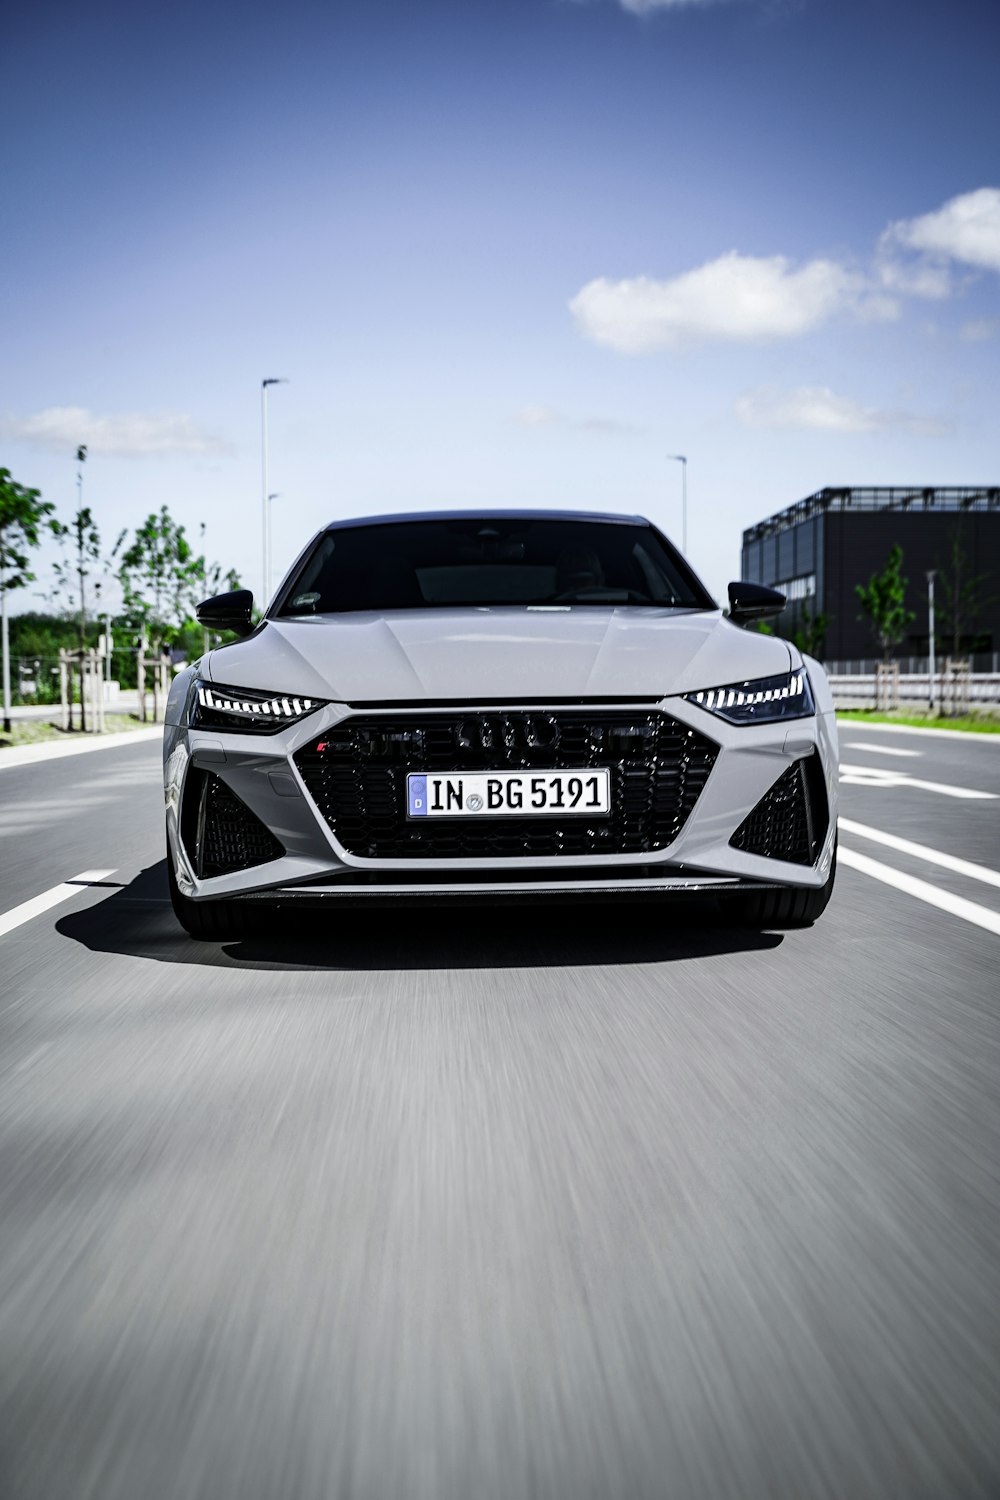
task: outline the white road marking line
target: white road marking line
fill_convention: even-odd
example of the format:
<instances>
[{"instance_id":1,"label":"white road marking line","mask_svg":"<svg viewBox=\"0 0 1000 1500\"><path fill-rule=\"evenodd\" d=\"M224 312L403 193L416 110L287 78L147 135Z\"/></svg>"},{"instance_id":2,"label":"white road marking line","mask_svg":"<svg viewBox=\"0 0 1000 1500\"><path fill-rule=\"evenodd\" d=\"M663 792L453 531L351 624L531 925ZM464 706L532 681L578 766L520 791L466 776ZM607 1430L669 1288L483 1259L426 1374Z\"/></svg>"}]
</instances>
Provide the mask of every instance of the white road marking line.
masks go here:
<instances>
[{"instance_id":1,"label":"white road marking line","mask_svg":"<svg viewBox=\"0 0 1000 1500\"><path fill-rule=\"evenodd\" d=\"M880 767L867 767L841 763L840 770L842 780L845 784L884 788L902 787L925 790L930 792L955 798L971 800L997 800L997 794L943 784L912 777L901 771L885 770Z\"/></svg>"},{"instance_id":2,"label":"white road marking line","mask_svg":"<svg viewBox=\"0 0 1000 1500\"><path fill-rule=\"evenodd\" d=\"M885 832L841 817L838 821L839 827L846 832L882 844L899 852L914 856L963 876L1000 888L1000 873L982 865L961 859Z\"/></svg>"},{"instance_id":3,"label":"white road marking line","mask_svg":"<svg viewBox=\"0 0 1000 1500\"><path fill-rule=\"evenodd\" d=\"M912 757L919 758L924 752L864 742L847 742L844 748L898 757Z\"/></svg>"},{"instance_id":4,"label":"white road marking line","mask_svg":"<svg viewBox=\"0 0 1000 1500\"><path fill-rule=\"evenodd\" d=\"M79 892L82 888L102 882L115 873L114 869L85 871L66 882L60 884L24 902L0 916L0 938L6 934Z\"/></svg>"},{"instance_id":5,"label":"white road marking line","mask_svg":"<svg viewBox=\"0 0 1000 1500\"><path fill-rule=\"evenodd\" d=\"M967 743L991 745L994 750L1000 750L1000 735L991 732L950 730L937 727L921 727L901 724L877 723L845 719L838 714L841 724L847 732L887 733L891 735L913 735L960 741Z\"/></svg>"},{"instance_id":6,"label":"white road marking line","mask_svg":"<svg viewBox=\"0 0 1000 1500\"><path fill-rule=\"evenodd\" d=\"M976 925L1000 937L1000 914L913 877L842 846L838 849L838 862L885 883L928 904Z\"/></svg>"}]
</instances>

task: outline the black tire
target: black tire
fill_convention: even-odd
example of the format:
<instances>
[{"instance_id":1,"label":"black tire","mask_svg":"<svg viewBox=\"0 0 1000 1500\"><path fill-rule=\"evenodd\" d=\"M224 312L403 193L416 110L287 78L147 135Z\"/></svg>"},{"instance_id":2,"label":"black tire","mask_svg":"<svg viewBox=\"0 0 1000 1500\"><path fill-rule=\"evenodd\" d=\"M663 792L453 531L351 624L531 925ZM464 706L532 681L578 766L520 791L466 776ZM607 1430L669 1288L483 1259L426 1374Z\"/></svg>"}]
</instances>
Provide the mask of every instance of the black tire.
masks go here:
<instances>
[{"instance_id":1,"label":"black tire","mask_svg":"<svg viewBox=\"0 0 1000 1500\"><path fill-rule=\"evenodd\" d=\"M168 844L167 855L167 870L170 898L175 917L192 939L208 941L224 941L244 937L253 932L259 934L263 928L262 918L265 914L257 906L229 900L194 901L181 893L177 884L173 857Z\"/></svg>"},{"instance_id":2,"label":"black tire","mask_svg":"<svg viewBox=\"0 0 1000 1500\"><path fill-rule=\"evenodd\" d=\"M788 887L741 894L730 898L724 909L727 919L743 926L792 928L809 926L823 914L831 898L835 882L837 858L835 846L829 879L822 887L815 889Z\"/></svg>"}]
</instances>

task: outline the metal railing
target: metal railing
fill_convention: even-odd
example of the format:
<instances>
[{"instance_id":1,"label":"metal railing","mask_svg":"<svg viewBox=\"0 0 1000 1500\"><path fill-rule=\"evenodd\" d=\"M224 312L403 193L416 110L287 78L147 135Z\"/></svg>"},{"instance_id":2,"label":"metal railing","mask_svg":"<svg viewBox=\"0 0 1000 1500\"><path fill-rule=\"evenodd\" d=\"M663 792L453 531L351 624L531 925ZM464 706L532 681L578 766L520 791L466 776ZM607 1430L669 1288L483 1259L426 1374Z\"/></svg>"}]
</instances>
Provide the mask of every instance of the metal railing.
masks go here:
<instances>
[{"instance_id":1,"label":"metal railing","mask_svg":"<svg viewBox=\"0 0 1000 1500\"><path fill-rule=\"evenodd\" d=\"M828 675L834 700L840 706L874 706L877 701L877 680L875 672L839 672ZM1000 673L970 673L963 683L961 691L969 704L986 706L1000 704ZM922 672L901 672L898 679L898 693L900 704L927 705L930 701L930 688L929 675L926 669ZM946 675L935 673L935 703L940 706L948 701L954 690Z\"/></svg>"}]
</instances>

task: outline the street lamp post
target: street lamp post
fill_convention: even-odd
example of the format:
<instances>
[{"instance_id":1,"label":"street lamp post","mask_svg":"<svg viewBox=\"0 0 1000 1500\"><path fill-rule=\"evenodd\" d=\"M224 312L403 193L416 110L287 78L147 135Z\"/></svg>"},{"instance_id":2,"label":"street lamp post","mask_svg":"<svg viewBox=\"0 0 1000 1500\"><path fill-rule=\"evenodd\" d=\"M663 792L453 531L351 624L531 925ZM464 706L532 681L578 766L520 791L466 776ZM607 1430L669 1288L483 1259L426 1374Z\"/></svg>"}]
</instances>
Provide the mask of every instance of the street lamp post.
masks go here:
<instances>
[{"instance_id":1,"label":"street lamp post","mask_svg":"<svg viewBox=\"0 0 1000 1500\"><path fill-rule=\"evenodd\" d=\"M269 599L272 588L272 565L273 561L272 548L271 503L275 498L279 498L280 492L272 492L267 494L267 562L268 572L265 593Z\"/></svg>"},{"instance_id":2,"label":"street lamp post","mask_svg":"<svg viewBox=\"0 0 1000 1500\"><path fill-rule=\"evenodd\" d=\"M687 457L679 454L665 455L669 460L678 461L682 466L682 551L686 560L687 549Z\"/></svg>"},{"instance_id":3,"label":"street lamp post","mask_svg":"<svg viewBox=\"0 0 1000 1500\"><path fill-rule=\"evenodd\" d=\"M288 383L286 378L271 377L263 379L261 383L262 468L262 592L261 609L266 608L269 597L270 563L269 548L268 499L268 390L270 386L282 383Z\"/></svg>"},{"instance_id":4,"label":"street lamp post","mask_svg":"<svg viewBox=\"0 0 1000 1500\"><path fill-rule=\"evenodd\" d=\"M932 715L935 711L935 686L936 664L935 635L935 610L934 589L936 570L927 570L928 592L929 636L929 691L928 696L929 710Z\"/></svg>"}]
</instances>

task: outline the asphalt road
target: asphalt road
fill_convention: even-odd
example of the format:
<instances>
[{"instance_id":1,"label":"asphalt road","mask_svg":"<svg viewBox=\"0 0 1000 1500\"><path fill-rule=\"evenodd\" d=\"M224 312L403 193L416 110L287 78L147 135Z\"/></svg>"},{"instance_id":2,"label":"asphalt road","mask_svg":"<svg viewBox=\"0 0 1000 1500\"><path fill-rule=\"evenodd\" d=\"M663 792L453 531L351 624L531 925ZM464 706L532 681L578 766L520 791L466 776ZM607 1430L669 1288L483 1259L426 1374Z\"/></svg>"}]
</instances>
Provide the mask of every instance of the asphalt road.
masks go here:
<instances>
[{"instance_id":1,"label":"asphalt road","mask_svg":"<svg viewBox=\"0 0 1000 1500\"><path fill-rule=\"evenodd\" d=\"M1000 1495L999 935L1000 745L842 726L844 858L830 910L812 930L754 935L667 909L333 915L286 938L197 946L178 930L166 903L156 745L146 744L0 772L0 915L84 872L107 872L0 938L0 1489L1 1500L521 1500L814 1500L959 1500ZM927 851L994 871L993 882L927 858ZM873 840L871 830L924 848L923 854Z\"/></svg>"}]
</instances>

